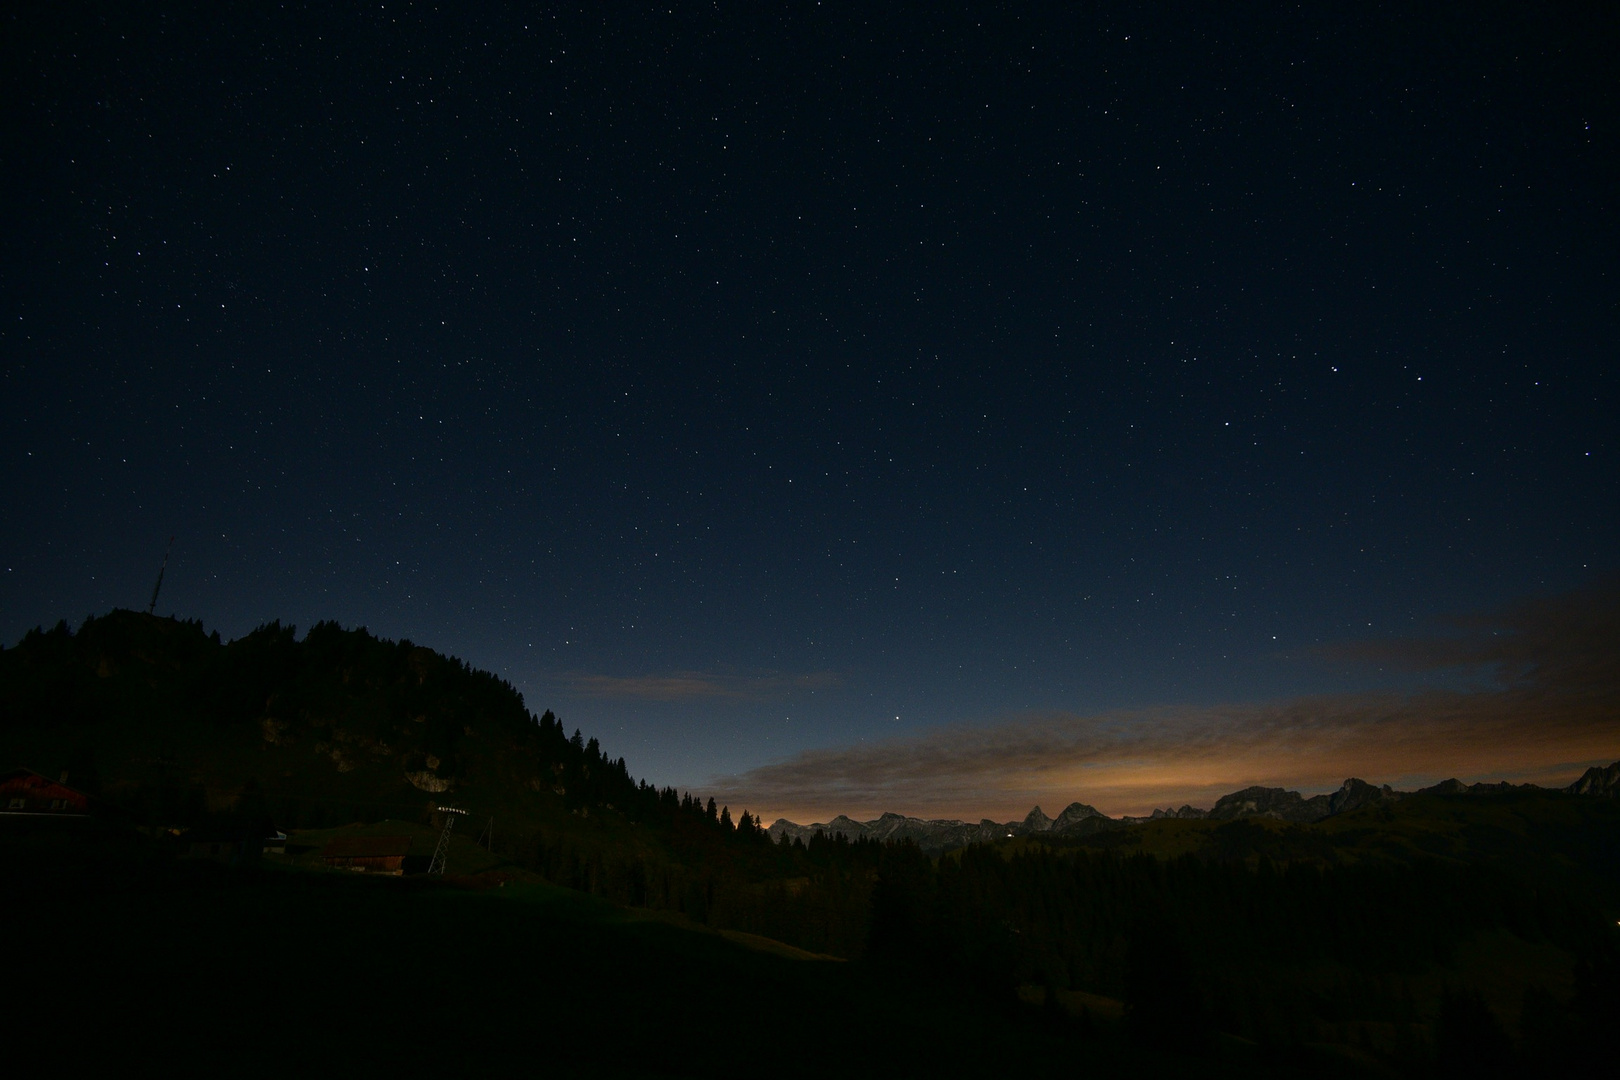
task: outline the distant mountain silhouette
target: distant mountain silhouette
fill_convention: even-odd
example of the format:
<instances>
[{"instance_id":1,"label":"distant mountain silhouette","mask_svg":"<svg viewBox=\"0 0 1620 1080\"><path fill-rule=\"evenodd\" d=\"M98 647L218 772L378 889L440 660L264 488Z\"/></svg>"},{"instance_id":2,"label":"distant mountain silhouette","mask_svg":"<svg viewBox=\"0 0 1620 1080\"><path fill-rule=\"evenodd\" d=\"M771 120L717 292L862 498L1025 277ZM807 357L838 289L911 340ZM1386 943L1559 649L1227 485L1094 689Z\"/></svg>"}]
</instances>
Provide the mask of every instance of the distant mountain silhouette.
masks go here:
<instances>
[{"instance_id":1,"label":"distant mountain silhouette","mask_svg":"<svg viewBox=\"0 0 1620 1080\"><path fill-rule=\"evenodd\" d=\"M1591 767L1576 781L1563 790L1572 794L1614 798L1620 797L1620 761L1605 767Z\"/></svg>"},{"instance_id":2,"label":"distant mountain silhouette","mask_svg":"<svg viewBox=\"0 0 1620 1080\"><path fill-rule=\"evenodd\" d=\"M1388 785L1377 786L1357 778L1347 778L1337 791L1305 798L1299 791L1254 786L1222 796L1209 811L1185 805L1178 809L1160 809L1147 816L1110 818L1088 805L1075 801L1053 820L1036 806L1022 820L999 823L986 819L976 824L955 820L928 820L888 813L865 823L841 815L828 822L802 825L781 818L769 827L771 837L807 840L818 832L854 840L910 839L932 855L971 844L1032 835L1076 837L1167 819L1230 821L1262 817L1294 823L1311 823L1374 805L1393 803L1416 795L1475 796L1506 792L1543 790L1532 784L1482 783L1466 785L1454 778L1414 792L1398 792ZM1581 779L1561 790L1570 794L1610 797L1620 796L1620 761L1605 768L1590 768Z\"/></svg>"}]
</instances>

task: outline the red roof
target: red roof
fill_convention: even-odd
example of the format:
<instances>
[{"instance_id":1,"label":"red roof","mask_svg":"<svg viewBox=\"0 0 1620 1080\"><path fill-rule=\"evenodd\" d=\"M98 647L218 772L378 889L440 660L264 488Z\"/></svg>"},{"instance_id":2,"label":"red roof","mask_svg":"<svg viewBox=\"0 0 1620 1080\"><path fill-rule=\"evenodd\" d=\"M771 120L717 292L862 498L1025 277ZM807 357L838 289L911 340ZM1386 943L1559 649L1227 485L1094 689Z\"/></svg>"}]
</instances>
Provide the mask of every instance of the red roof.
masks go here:
<instances>
[{"instance_id":1,"label":"red roof","mask_svg":"<svg viewBox=\"0 0 1620 1080\"><path fill-rule=\"evenodd\" d=\"M21 769L0 775L0 810L4 810L11 799L27 799L30 807L60 803L63 807L84 810L88 809L89 797L83 793L31 770Z\"/></svg>"}]
</instances>

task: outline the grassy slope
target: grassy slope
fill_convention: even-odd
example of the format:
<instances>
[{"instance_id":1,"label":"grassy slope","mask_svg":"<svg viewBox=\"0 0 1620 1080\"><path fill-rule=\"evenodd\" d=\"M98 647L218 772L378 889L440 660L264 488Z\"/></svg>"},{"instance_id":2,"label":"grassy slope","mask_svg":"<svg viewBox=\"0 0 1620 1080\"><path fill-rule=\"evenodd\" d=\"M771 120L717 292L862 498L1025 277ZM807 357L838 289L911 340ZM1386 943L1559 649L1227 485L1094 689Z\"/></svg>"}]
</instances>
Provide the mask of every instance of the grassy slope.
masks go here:
<instances>
[{"instance_id":1,"label":"grassy slope","mask_svg":"<svg viewBox=\"0 0 1620 1080\"><path fill-rule=\"evenodd\" d=\"M247 871L166 861L129 836L79 834L0 836L0 854L16 872L0 882L6 953L31 990L13 998L13 1054L44 1057L72 1068L150 1058L182 1071L198 1068L262 1075L376 1066L603 1076L1070 1075L1080 1059L1110 1072L1119 1065L1110 1043L1082 1042L1042 1025L1034 1013L903 982L863 965L806 960L533 881L477 890L430 882L292 869ZM1132 1054L1135 1073L1174 1064Z\"/></svg>"}]
</instances>

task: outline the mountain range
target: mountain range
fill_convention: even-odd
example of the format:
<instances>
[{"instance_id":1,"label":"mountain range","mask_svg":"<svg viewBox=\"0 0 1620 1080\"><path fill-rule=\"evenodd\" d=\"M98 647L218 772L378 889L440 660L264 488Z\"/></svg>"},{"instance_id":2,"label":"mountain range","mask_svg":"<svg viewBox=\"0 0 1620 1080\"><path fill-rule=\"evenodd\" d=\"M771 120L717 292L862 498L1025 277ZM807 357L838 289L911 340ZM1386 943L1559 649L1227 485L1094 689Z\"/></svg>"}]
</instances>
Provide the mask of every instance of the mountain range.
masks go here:
<instances>
[{"instance_id":1,"label":"mountain range","mask_svg":"<svg viewBox=\"0 0 1620 1080\"><path fill-rule=\"evenodd\" d=\"M808 840L817 832L873 841L912 840L926 853L935 854L972 844L1020 836L1043 835L1075 837L1165 819L1206 819L1224 821L1261 817L1305 824L1380 803L1394 802L1414 795L1482 795L1518 790L1542 790L1535 785L1500 783L1464 784L1455 778L1412 792L1395 791L1388 785L1378 786L1350 777L1333 793L1304 797L1299 791L1255 786L1224 795L1208 810L1185 805L1177 809L1159 809L1146 816L1111 818L1089 805L1074 801L1053 819L1036 806L1021 820L1000 823L986 818L975 824L959 820L922 819L889 812L864 823L842 814L825 823L802 825L780 818L767 829L771 837ZM1611 798L1620 797L1620 761L1606 767L1591 767L1577 780L1561 790L1569 794Z\"/></svg>"}]
</instances>

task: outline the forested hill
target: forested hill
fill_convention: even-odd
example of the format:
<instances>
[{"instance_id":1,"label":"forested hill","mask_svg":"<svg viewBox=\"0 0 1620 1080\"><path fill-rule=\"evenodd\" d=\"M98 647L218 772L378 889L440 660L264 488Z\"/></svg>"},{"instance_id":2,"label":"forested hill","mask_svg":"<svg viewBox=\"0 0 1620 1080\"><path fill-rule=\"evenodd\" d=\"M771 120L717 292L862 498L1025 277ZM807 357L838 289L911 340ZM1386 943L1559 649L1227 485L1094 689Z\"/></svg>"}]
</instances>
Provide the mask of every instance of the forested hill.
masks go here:
<instances>
[{"instance_id":1,"label":"forested hill","mask_svg":"<svg viewBox=\"0 0 1620 1080\"><path fill-rule=\"evenodd\" d=\"M286 828L389 817L419 818L432 806L451 800L476 812L529 823L610 811L616 817L685 815L719 825L718 816L689 797L633 780L622 757L614 759L576 730L570 737L551 712L536 717L510 683L409 641L390 641L324 621L299 638L292 627L273 622L228 643L200 624L120 610L87 620L76 633L65 624L28 633L14 648L0 650L0 768L26 767L55 776L66 769L71 783L151 824L184 825L250 798Z\"/></svg>"}]
</instances>

